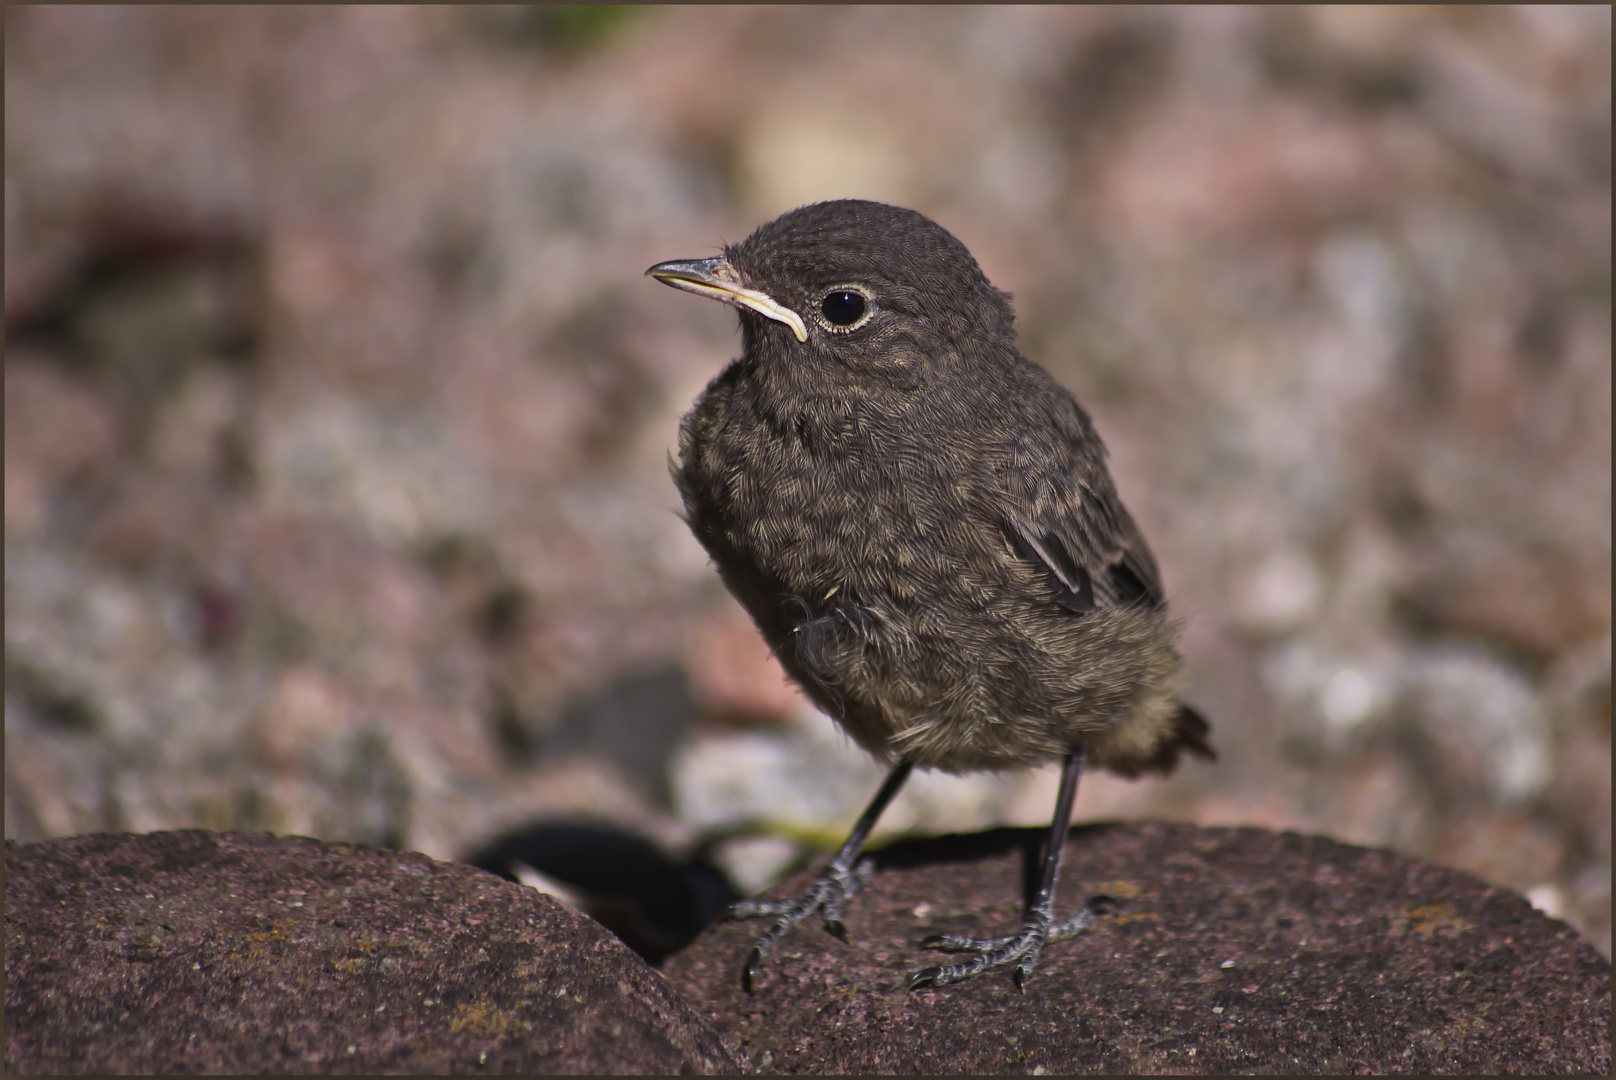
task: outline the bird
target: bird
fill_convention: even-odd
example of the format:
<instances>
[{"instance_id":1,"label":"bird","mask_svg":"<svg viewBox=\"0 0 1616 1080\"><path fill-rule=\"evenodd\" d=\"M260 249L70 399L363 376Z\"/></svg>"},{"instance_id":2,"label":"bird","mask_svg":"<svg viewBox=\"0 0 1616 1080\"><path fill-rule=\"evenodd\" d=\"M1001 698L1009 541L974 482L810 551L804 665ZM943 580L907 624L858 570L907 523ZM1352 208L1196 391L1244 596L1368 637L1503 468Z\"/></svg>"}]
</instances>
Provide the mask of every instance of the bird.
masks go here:
<instances>
[{"instance_id":1,"label":"bird","mask_svg":"<svg viewBox=\"0 0 1616 1080\"><path fill-rule=\"evenodd\" d=\"M880 816L915 768L960 773L1062 763L1057 800L1036 891L1018 932L1000 936L936 935L921 945L967 958L914 972L908 987L942 987L1009 964L1022 992L1046 944L1081 933L1108 909L1102 896L1063 921L1054 919L1055 887L1080 775L1092 767L1129 777L1171 771L1185 753L1213 760L1206 718L1179 698L1187 683L1156 559L1116 491L1093 420L1070 392L1018 349L1011 296L993 286L963 242L920 212L867 200L842 199L801 206L766 223L715 257L658 262L645 273L662 284L738 308L742 350L706 387L680 422L677 457L669 462L687 523L792 680L858 745L890 770L839 852L802 897L741 901L730 910L735 918L774 917L745 960L740 979L748 992L778 939L818 911L828 932L846 942L843 908L875 873L862 848Z\"/></svg>"}]
</instances>

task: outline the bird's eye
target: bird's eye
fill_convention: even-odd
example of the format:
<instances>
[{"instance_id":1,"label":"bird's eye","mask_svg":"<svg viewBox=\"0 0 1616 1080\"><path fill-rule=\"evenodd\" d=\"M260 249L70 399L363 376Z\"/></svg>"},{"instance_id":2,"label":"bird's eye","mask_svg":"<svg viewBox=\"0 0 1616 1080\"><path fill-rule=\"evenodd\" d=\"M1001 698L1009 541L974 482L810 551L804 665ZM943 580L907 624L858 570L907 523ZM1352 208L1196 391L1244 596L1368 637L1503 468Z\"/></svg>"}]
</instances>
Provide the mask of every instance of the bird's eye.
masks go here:
<instances>
[{"instance_id":1,"label":"bird's eye","mask_svg":"<svg viewBox=\"0 0 1616 1080\"><path fill-rule=\"evenodd\" d=\"M850 328L864 317L867 305L864 297L859 293L850 289L838 289L826 295L821 303L821 310L825 319L833 328Z\"/></svg>"}]
</instances>

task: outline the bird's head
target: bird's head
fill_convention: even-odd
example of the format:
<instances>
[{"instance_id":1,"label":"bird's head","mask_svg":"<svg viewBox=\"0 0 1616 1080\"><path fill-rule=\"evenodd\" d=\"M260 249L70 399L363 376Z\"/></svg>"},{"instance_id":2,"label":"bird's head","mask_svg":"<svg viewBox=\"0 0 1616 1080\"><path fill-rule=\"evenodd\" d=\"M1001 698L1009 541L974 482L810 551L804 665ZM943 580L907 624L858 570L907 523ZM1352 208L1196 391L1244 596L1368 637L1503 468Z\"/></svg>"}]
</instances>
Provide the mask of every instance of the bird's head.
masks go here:
<instances>
[{"instance_id":1,"label":"bird's head","mask_svg":"<svg viewBox=\"0 0 1616 1080\"><path fill-rule=\"evenodd\" d=\"M783 361L829 360L865 374L906 383L949 356L972 355L988 342L1013 342L1013 318L1008 295L992 287L965 246L945 229L915 211L863 200L841 200L808 205L778 217L714 258L664 262L645 272L668 285L738 307L748 352Z\"/></svg>"}]
</instances>

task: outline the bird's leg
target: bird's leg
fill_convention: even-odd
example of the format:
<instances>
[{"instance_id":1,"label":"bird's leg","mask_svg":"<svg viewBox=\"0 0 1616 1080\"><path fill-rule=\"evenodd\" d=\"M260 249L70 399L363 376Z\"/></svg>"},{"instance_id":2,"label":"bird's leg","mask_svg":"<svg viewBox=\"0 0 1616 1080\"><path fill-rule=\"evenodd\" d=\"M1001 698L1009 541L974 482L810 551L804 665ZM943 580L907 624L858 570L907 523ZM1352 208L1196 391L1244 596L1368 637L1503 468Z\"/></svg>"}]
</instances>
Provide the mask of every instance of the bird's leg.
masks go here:
<instances>
[{"instance_id":1,"label":"bird's leg","mask_svg":"<svg viewBox=\"0 0 1616 1080\"><path fill-rule=\"evenodd\" d=\"M835 858L804 895L795 898L769 901L744 900L732 905L730 918L778 916L778 920L756 942L742 971L742 986L749 992L758 969L780 937L815 911L821 909L826 930L846 942L846 931L840 917L844 904L869 881L874 871L874 860L857 858L876 822L912 772L913 764L901 760L892 770L857 822Z\"/></svg>"},{"instance_id":2,"label":"bird's leg","mask_svg":"<svg viewBox=\"0 0 1616 1080\"><path fill-rule=\"evenodd\" d=\"M972 952L978 955L962 964L927 968L913 974L908 982L910 990L926 985L940 986L966 979L1009 962L1016 962L1014 977L1018 988L1024 988L1045 944L1081 934L1114 902L1103 896L1092 898L1076 915L1059 923L1053 922L1054 894L1079 779L1086 755L1080 748L1064 757L1061 785L1044 860L1041 885L1019 933L989 939L942 933L926 939L922 945L946 952Z\"/></svg>"}]
</instances>

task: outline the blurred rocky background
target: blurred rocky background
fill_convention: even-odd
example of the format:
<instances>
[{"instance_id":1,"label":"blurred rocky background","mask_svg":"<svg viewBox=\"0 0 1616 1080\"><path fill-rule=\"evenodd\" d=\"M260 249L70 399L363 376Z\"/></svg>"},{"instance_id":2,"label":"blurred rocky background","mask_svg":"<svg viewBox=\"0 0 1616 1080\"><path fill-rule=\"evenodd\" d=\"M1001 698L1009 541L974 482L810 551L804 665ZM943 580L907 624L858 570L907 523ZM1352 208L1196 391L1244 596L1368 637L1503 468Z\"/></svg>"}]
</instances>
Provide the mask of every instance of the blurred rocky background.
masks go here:
<instances>
[{"instance_id":1,"label":"blurred rocky background","mask_svg":"<svg viewBox=\"0 0 1616 1080\"><path fill-rule=\"evenodd\" d=\"M709 254L784 209L823 197L864 196L917 207L956 233L1017 302L1024 348L1081 396L1108 442L1120 490L1157 550L1221 759L1164 780L1085 779L1078 818L1152 818L1297 829L1426 857L1520 891L1611 953L1611 40L1609 8L113 8L7 6L5 14L5 835L16 838L199 826L366 841L458 859L533 821L602 821L649 840L674 861L708 855L749 891L842 836L879 774L787 685L681 522L665 463L682 410L738 347L733 314L642 279L651 262ZM887 832L1047 822L1053 774L918 778Z\"/></svg>"}]
</instances>

